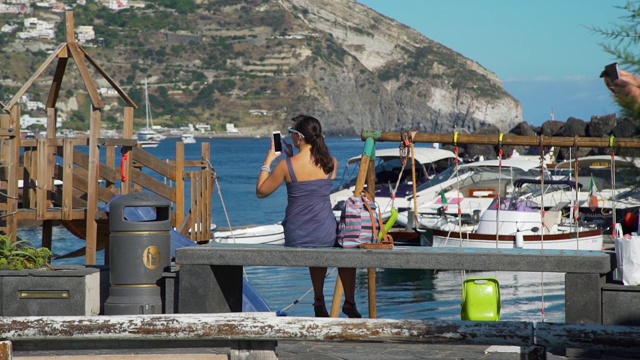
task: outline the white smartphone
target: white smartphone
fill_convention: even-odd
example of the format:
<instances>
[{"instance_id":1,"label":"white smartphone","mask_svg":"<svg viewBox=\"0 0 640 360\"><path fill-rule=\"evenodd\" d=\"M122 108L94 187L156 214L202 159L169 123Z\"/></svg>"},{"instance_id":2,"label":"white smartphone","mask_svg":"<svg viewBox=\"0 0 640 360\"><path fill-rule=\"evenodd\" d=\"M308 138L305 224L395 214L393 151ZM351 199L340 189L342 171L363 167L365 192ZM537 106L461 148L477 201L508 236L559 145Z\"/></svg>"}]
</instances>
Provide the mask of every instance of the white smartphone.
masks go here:
<instances>
[{"instance_id":1,"label":"white smartphone","mask_svg":"<svg viewBox=\"0 0 640 360\"><path fill-rule=\"evenodd\" d=\"M273 131L272 135L274 143L274 148L277 155L280 155L282 152L282 145L281 132L279 131Z\"/></svg>"}]
</instances>

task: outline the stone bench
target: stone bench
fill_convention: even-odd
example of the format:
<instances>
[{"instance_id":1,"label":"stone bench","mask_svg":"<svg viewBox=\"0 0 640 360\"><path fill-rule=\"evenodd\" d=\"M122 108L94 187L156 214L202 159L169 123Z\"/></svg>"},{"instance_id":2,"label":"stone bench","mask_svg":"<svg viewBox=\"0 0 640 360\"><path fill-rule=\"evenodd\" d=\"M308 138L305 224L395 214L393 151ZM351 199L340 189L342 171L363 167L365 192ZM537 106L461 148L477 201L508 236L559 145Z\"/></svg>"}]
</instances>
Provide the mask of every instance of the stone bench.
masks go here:
<instances>
[{"instance_id":1,"label":"stone bench","mask_svg":"<svg viewBox=\"0 0 640 360\"><path fill-rule=\"evenodd\" d=\"M602 324L602 288L615 265L615 254L599 251L500 249L445 248L421 247L396 247L391 250L373 250L330 248L294 248L275 245L213 244L208 246L182 248L177 250L176 262L180 267L178 286L179 301L178 313L211 313L240 312L242 304L242 279L244 266L323 267L339 267L492 271L560 272L565 274L565 289L566 323L579 323Z\"/></svg>"}]
</instances>

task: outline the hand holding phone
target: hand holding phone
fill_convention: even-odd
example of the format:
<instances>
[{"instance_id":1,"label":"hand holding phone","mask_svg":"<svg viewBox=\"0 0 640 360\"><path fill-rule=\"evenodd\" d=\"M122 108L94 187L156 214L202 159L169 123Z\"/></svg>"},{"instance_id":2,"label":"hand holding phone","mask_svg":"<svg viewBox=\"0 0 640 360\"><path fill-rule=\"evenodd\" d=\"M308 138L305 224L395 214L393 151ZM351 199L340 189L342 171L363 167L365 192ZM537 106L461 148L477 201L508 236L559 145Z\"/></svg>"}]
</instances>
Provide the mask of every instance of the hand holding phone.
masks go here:
<instances>
[{"instance_id":1,"label":"hand holding phone","mask_svg":"<svg viewBox=\"0 0 640 360\"><path fill-rule=\"evenodd\" d=\"M600 77L604 77L605 74L611 81L614 81L620 78L619 70L617 61L614 63L605 66L605 68L603 72Z\"/></svg>"},{"instance_id":2,"label":"hand holding phone","mask_svg":"<svg viewBox=\"0 0 640 360\"><path fill-rule=\"evenodd\" d=\"M281 132L279 131L273 131L272 136L273 141L274 145L274 150L276 154L276 155L280 155L282 152L282 145Z\"/></svg>"}]
</instances>

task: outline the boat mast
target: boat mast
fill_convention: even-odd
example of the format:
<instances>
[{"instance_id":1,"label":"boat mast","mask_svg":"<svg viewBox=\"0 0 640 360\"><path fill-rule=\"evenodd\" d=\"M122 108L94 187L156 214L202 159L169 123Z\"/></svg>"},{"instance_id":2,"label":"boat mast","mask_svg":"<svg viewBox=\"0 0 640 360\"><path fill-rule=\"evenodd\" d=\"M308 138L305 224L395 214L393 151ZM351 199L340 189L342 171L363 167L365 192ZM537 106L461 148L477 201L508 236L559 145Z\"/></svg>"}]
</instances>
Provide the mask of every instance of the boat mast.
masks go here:
<instances>
[{"instance_id":1,"label":"boat mast","mask_svg":"<svg viewBox=\"0 0 640 360\"><path fill-rule=\"evenodd\" d=\"M145 78L144 86L145 90L145 102L146 122L146 127L147 131L152 129L153 122L152 122L149 98L148 93L148 89L147 78Z\"/></svg>"}]
</instances>

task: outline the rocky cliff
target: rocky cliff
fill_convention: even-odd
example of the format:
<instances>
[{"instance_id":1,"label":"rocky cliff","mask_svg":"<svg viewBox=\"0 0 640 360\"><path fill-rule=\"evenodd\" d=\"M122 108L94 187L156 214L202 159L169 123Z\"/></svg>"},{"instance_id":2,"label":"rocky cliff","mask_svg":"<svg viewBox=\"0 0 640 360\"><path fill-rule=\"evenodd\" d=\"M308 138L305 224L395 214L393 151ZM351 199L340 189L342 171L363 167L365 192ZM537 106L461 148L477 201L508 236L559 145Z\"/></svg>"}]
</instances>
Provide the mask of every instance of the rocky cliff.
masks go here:
<instances>
[{"instance_id":1,"label":"rocky cliff","mask_svg":"<svg viewBox=\"0 0 640 360\"><path fill-rule=\"evenodd\" d=\"M309 89L309 95L316 98L312 113L319 113L332 129L344 131L372 128L385 130L414 129L429 132L449 131L455 128L473 132L485 124L492 124L502 129L509 129L522 120L522 111L520 103L504 91L501 80L494 74L477 63L405 26L362 5L349 0L279 0L280 5L292 13L302 14L302 30L312 34L327 34L346 52L343 70L325 64L319 65L322 60L309 53L309 61L301 63L299 70L310 77L323 93Z\"/></svg>"}]
</instances>

